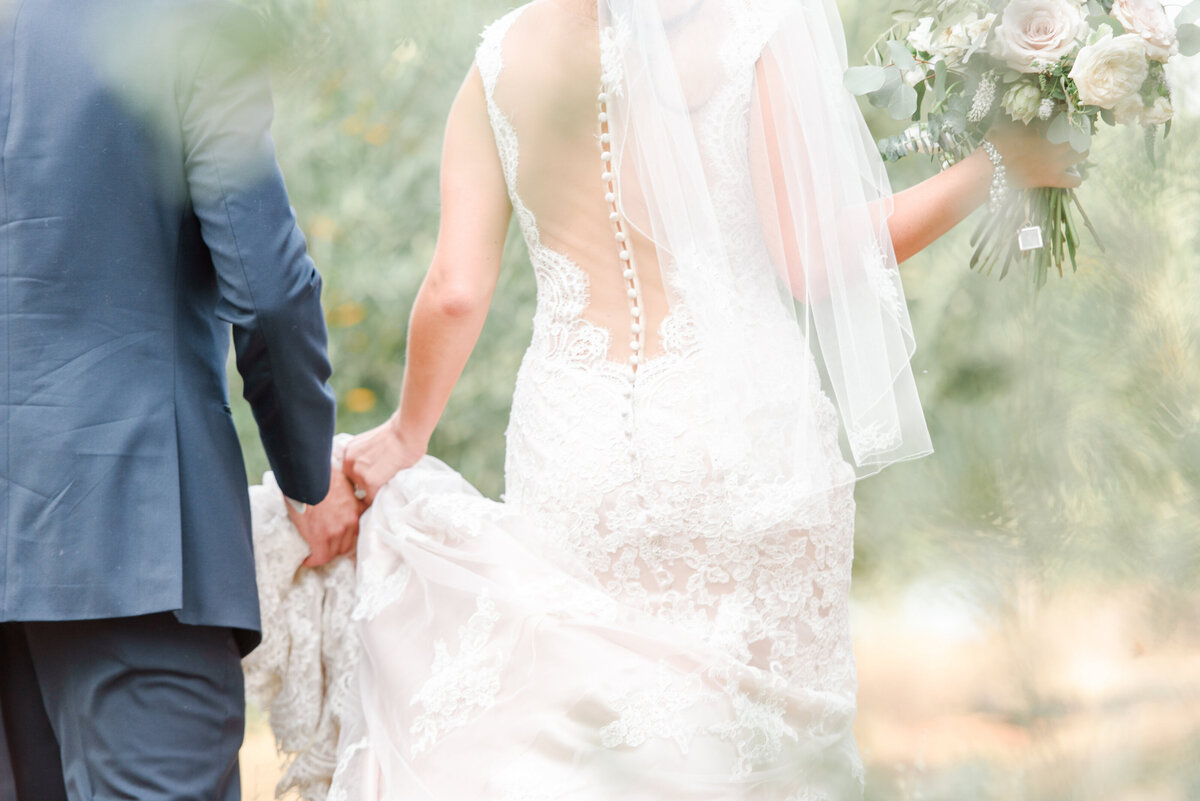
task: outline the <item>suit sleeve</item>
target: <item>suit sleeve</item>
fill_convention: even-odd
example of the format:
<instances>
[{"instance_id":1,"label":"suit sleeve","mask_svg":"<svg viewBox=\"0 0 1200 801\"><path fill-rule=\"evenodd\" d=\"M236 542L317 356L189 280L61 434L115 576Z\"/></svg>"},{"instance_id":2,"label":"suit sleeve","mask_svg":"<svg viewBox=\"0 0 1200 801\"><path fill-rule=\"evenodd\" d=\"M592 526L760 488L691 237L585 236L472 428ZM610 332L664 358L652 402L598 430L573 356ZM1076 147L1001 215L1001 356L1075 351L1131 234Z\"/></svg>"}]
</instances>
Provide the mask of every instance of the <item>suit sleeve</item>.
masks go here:
<instances>
[{"instance_id":1,"label":"suit sleeve","mask_svg":"<svg viewBox=\"0 0 1200 801\"><path fill-rule=\"evenodd\" d=\"M266 59L265 37L252 14L223 4L189 83L181 88L180 110L187 179L192 202L221 287L218 317L232 325L237 364L269 461L284 494L305 503L318 503L328 491L332 439L335 423L335 400L327 382L332 372L327 353L327 335L320 301L321 279L308 255L277 164L270 129L273 112Z\"/></svg>"}]
</instances>

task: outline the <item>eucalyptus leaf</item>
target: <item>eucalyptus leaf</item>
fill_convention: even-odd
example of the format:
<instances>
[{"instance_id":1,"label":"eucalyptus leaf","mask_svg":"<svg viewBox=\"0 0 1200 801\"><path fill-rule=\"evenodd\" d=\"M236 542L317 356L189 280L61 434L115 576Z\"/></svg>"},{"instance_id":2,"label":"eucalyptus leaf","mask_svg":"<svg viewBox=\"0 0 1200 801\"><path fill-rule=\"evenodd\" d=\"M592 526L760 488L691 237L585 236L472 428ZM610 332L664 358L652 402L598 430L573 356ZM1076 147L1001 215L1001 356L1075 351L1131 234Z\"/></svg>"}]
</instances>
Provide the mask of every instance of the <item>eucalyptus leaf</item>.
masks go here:
<instances>
[{"instance_id":1,"label":"eucalyptus leaf","mask_svg":"<svg viewBox=\"0 0 1200 801\"><path fill-rule=\"evenodd\" d=\"M1193 23L1188 23L1179 26L1177 33L1178 37L1180 54L1184 56L1192 56L1200 54L1200 25Z\"/></svg>"},{"instance_id":2,"label":"eucalyptus leaf","mask_svg":"<svg viewBox=\"0 0 1200 801\"><path fill-rule=\"evenodd\" d=\"M910 118L915 114L918 104L918 96L916 90L902 82L893 94L888 105L888 111L895 120L904 120Z\"/></svg>"},{"instance_id":3,"label":"eucalyptus leaf","mask_svg":"<svg viewBox=\"0 0 1200 801\"><path fill-rule=\"evenodd\" d=\"M867 98L872 105L881 108L887 108L891 105L893 96L903 84L899 70L888 67L885 71L885 80L883 84L878 90L868 93Z\"/></svg>"},{"instance_id":4,"label":"eucalyptus leaf","mask_svg":"<svg viewBox=\"0 0 1200 801\"><path fill-rule=\"evenodd\" d=\"M1098 29L1102 25L1106 25L1112 29L1114 36L1119 36L1126 32L1125 27L1116 19L1110 15L1103 14L1090 16L1088 20L1089 25L1094 29Z\"/></svg>"},{"instance_id":5,"label":"eucalyptus leaf","mask_svg":"<svg viewBox=\"0 0 1200 801\"><path fill-rule=\"evenodd\" d=\"M894 63L900 69L906 72L917 68L916 62L907 45L901 41L895 40L889 40L887 44Z\"/></svg>"},{"instance_id":6,"label":"eucalyptus leaf","mask_svg":"<svg viewBox=\"0 0 1200 801\"><path fill-rule=\"evenodd\" d=\"M1070 140L1070 133L1071 125L1069 117L1066 113L1060 113L1051 122L1047 130L1046 135L1047 140L1053 144L1063 144Z\"/></svg>"},{"instance_id":7,"label":"eucalyptus leaf","mask_svg":"<svg viewBox=\"0 0 1200 801\"><path fill-rule=\"evenodd\" d=\"M934 102L939 105L944 101L946 96L947 68L945 61L939 59L935 64L934 70L935 74L934 89Z\"/></svg>"},{"instance_id":8,"label":"eucalyptus leaf","mask_svg":"<svg viewBox=\"0 0 1200 801\"><path fill-rule=\"evenodd\" d=\"M1089 118L1082 117L1082 125L1069 125L1069 141L1071 146L1076 152L1083 153L1089 150L1091 143L1091 127Z\"/></svg>"},{"instance_id":9,"label":"eucalyptus leaf","mask_svg":"<svg viewBox=\"0 0 1200 801\"><path fill-rule=\"evenodd\" d=\"M862 95L877 91L883 87L887 77L887 70L879 66L868 65L849 68L844 74L844 86L855 95Z\"/></svg>"},{"instance_id":10,"label":"eucalyptus leaf","mask_svg":"<svg viewBox=\"0 0 1200 801\"><path fill-rule=\"evenodd\" d=\"M1175 22L1177 26L1194 23L1200 20L1200 0L1195 0L1187 5L1180 11L1176 17Z\"/></svg>"}]
</instances>

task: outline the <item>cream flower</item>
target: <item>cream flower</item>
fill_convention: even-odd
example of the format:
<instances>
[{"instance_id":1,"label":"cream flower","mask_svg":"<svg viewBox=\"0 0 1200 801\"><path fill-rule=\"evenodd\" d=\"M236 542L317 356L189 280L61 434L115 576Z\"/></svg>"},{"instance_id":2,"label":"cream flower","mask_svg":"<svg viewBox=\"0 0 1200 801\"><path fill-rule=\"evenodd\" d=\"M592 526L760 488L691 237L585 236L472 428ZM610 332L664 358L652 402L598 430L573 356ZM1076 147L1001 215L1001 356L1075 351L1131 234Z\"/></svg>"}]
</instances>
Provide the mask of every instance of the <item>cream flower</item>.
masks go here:
<instances>
[{"instance_id":1,"label":"cream flower","mask_svg":"<svg viewBox=\"0 0 1200 801\"><path fill-rule=\"evenodd\" d=\"M1170 97L1160 96L1155 99L1153 105L1145 107L1141 115L1141 125L1149 127L1162 125L1170 121L1174 115L1174 109Z\"/></svg>"},{"instance_id":2,"label":"cream flower","mask_svg":"<svg viewBox=\"0 0 1200 801\"><path fill-rule=\"evenodd\" d=\"M1006 92L1002 100L1002 105L1014 121L1018 121L1028 124L1037 116L1041 105L1042 95L1037 87L1027 83L1017 83Z\"/></svg>"},{"instance_id":3,"label":"cream flower","mask_svg":"<svg viewBox=\"0 0 1200 801\"><path fill-rule=\"evenodd\" d=\"M997 27L993 52L1013 69L1026 73L1038 72L1074 50L1079 40L1088 30L1084 9L1074 0L1013 0L1005 8L1000 23Z\"/></svg>"},{"instance_id":4,"label":"cream flower","mask_svg":"<svg viewBox=\"0 0 1200 801\"><path fill-rule=\"evenodd\" d=\"M1138 34L1144 39L1149 57L1163 63L1178 52L1177 30L1159 0L1115 0L1111 13L1129 32Z\"/></svg>"},{"instance_id":5,"label":"cream flower","mask_svg":"<svg viewBox=\"0 0 1200 801\"><path fill-rule=\"evenodd\" d=\"M1139 95L1134 94L1117 101L1112 107L1115 124L1131 126L1143 122L1144 105Z\"/></svg>"},{"instance_id":6,"label":"cream flower","mask_svg":"<svg viewBox=\"0 0 1200 801\"><path fill-rule=\"evenodd\" d=\"M933 17L924 17L919 20L917 25L910 31L907 37L907 42L917 51L933 54L933 29L934 21Z\"/></svg>"},{"instance_id":7,"label":"cream flower","mask_svg":"<svg viewBox=\"0 0 1200 801\"><path fill-rule=\"evenodd\" d=\"M1070 74L1076 85L1080 99L1083 103L1117 111L1118 117L1127 116L1131 108L1129 99L1136 96L1147 77L1149 68L1144 40L1137 34L1112 35L1111 28L1105 27L1105 32L1098 40L1080 50ZM1142 102L1138 99L1139 109Z\"/></svg>"},{"instance_id":8,"label":"cream flower","mask_svg":"<svg viewBox=\"0 0 1200 801\"><path fill-rule=\"evenodd\" d=\"M908 35L907 40L915 49L943 59L951 66L959 65L969 59L969 54L982 47L996 17L996 14L988 14L983 17L977 15L947 28L935 29L933 17L922 17Z\"/></svg>"}]
</instances>

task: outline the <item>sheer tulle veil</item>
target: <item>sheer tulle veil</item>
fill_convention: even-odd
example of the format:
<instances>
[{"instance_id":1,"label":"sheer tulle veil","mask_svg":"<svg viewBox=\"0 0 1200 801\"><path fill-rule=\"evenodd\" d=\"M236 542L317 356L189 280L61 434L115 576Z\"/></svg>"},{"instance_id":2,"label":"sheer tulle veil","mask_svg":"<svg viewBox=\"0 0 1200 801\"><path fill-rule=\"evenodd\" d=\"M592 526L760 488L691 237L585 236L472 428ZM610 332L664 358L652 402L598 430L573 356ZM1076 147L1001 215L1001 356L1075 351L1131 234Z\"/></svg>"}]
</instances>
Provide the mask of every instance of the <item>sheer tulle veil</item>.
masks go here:
<instances>
[{"instance_id":1,"label":"sheer tulle veil","mask_svg":"<svg viewBox=\"0 0 1200 801\"><path fill-rule=\"evenodd\" d=\"M757 449L766 435L777 452L781 436L796 457L778 468L800 476L814 491L871 474L892 463L932 452L911 368L914 339L887 224L893 198L885 170L858 106L840 80L847 64L842 23L832 0L598 0L604 87L608 97L620 208L630 223L654 244L670 299L689 308L698 344L714 359L713 369L729 372L730 435L746 437L746 449ZM794 408L795 428L764 432L739 421L737 405L758 385L775 382L814 360L820 367L821 382L806 382L804 408ZM814 408L825 401L821 383L835 399L851 470L831 471L812 456ZM744 137L710 129L730 117L721 110L729 72L753 84L750 123ZM748 157L753 180L752 203L731 190Z\"/></svg>"}]
</instances>

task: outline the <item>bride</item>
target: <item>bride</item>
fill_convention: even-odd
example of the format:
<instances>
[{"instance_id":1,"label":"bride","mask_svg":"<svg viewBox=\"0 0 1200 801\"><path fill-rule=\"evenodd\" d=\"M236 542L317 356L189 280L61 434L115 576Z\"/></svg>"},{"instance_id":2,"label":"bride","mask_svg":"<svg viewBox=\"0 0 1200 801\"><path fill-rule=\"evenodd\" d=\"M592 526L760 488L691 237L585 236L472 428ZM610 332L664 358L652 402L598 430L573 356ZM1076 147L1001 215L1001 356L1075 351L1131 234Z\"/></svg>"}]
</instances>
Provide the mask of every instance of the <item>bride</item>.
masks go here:
<instances>
[{"instance_id":1,"label":"bride","mask_svg":"<svg viewBox=\"0 0 1200 801\"><path fill-rule=\"evenodd\" d=\"M448 118L442 172L442 215L436 255L412 310L403 388L397 414L344 446L344 475L327 501L301 515L264 489L254 495L267 641L247 664L252 685L273 688L272 721L280 735L299 718L326 722L290 778L309 794L348 799L722 801L837 801L862 797L862 769L852 733L856 690L848 611L856 479L931 450L909 363L914 346L897 267L980 205L1005 174L1013 186L1074 186L1076 155L1013 126L994 130L993 147L894 197L857 105L840 83L847 59L834 0L535 0L489 26ZM509 218L516 213L539 289L531 343L518 373L508 430L504 502L484 499L450 468L425 455L427 443L481 330L497 280ZM356 561L300 573L277 544L281 529L354 513L351 480L370 507L361 520ZM325 666L296 660L321 624ZM320 584L318 605L302 607L292 588L305 581Z\"/></svg>"}]
</instances>

